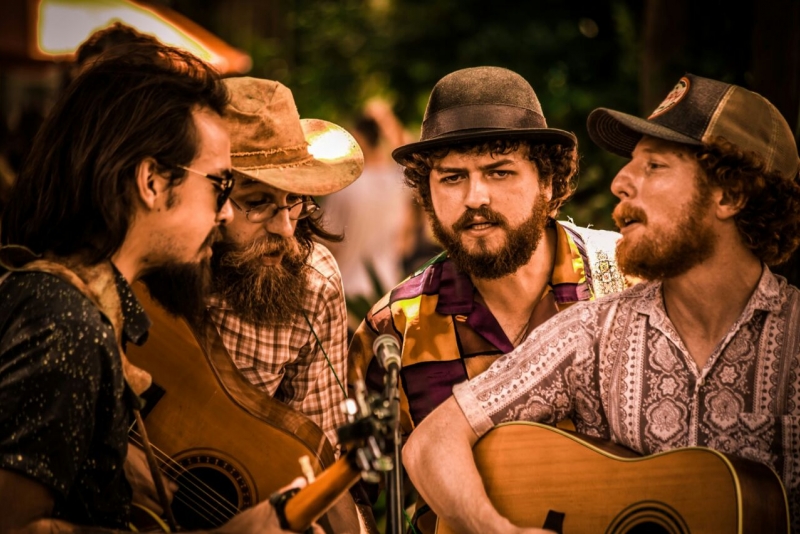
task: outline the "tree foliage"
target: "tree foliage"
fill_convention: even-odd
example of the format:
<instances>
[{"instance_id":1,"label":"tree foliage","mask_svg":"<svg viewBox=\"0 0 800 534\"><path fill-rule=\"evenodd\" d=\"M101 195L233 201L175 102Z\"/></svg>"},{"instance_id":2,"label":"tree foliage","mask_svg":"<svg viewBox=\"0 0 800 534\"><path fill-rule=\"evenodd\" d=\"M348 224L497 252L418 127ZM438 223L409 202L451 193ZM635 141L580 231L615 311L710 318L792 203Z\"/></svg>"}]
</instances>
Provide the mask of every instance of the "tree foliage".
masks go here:
<instances>
[{"instance_id":1,"label":"tree foliage","mask_svg":"<svg viewBox=\"0 0 800 534\"><path fill-rule=\"evenodd\" d=\"M579 139L581 166L578 193L562 212L580 223L611 229L610 210L616 202L607 188L623 160L599 150L589 139L585 126L586 116L596 107L608 107L636 114L649 112L685 71L751 87L776 100L779 96L796 105L784 113L797 115L798 87L791 95L759 85L759 80L800 80L800 52L790 49L763 58L764 35L784 35L797 41L800 28L800 5L782 0L743 0L735 11L723 0L692 2L688 0L540 0L523 2L464 0L275 0L268 3L255 0L175 0L171 4L251 54L255 63L251 75L281 80L293 90L301 116L322 118L348 124L368 98L378 95L388 98L411 133L417 135L429 92L439 78L459 68L483 65L503 66L518 72L529 81L537 93L550 126L574 131ZM798 119L787 115L794 127Z\"/></svg>"}]
</instances>

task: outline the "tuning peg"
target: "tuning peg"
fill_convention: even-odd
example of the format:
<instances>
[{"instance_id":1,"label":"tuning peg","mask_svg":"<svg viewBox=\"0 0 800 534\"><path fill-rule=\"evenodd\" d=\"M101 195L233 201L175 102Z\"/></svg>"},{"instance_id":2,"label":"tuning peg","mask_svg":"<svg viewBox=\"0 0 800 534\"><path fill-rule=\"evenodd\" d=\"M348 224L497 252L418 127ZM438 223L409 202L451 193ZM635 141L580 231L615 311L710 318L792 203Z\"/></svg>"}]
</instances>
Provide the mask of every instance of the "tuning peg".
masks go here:
<instances>
[{"instance_id":1,"label":"tuning peg","mask_svg":"<svg viewBox=\"0 0 800 534\"><path fill-rule=\"evenodd\" d=\"M307 455L302 455L298 460L303 474L309 484L315 482L315 474L313 469L311 465L310 457Z\"/></svg>"},{"instance_id":2,"label":"tuning peg","mask_svg":"<svg viewBox=\"0 0 800 534\"><path fill-rule=\"evenodd\" d=\"M347 421L351 423L355 421L360 412L358 404L354 399L349 398L344 400L340 403L340 410L346 415Z\"/></svg>"}]
</instances>

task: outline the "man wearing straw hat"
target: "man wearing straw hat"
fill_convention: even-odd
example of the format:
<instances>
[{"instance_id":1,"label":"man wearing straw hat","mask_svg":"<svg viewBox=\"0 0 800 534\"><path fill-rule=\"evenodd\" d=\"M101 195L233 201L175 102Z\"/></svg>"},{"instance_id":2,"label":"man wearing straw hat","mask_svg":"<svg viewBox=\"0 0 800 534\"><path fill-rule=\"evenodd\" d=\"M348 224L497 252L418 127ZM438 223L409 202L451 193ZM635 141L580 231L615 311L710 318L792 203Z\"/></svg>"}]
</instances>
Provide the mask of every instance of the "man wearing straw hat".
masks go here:
<instances>
[{"instance_id":1,"label":"man wearing straw hat","mask_svg":"<svg viewBox=\"0 0 800 534\"><path fill-rule=\"evenodd\" d=\"M616 250L621 270L648 280L629 290L596 302L577 305L533 332L521 346L474 380L455 387L452 396L425 420L407 442L403 457L415 486L458 532L542 532L515 527L489 503L474 464L470 447L497 423L522 419L550 423L569 415L580 432L616 442L642 454L654 454L682 447L703 446L766 464L784 482L793 532L800 530L800 431L800 291L768 268L787 260L800 242L800 161L793 133L779 111L762 96L740 87L687 73L647 119L603 108L591 112L587 127L593 140L605 150L630 158L611 183L611 191L620 199L613 216L623 235ZM775 512L759 517L736 514L742 532L779 532L784 513ZM697 525L675 530L710 531ZM447 455L435 454L440 446L447 446ZM783 505L782 499L773 497L772 504ZM688 477L687 484L704 482ZM721 518L710 516L712 526Z\"/></svg>"},{"instance_id":2,"label":"man wearing straw hat","mask_svg":"<svg viewBox=\"0 0 800 534\"><path fill-rule=\"evenodd\" d=\"M360 175L363 165L363 154L352 136L337 125L322 120L300 119L290 90L278 82L245 77L224 80L232 98L224 116L232 141L231 158L237 181L231 197L235 217L223 230L224 241L214 246L212 295L207 301L207 309L238 369L255 385L311 418L326 434L332 445L336 446L336 428L346 421L338 405L346 397L346 309L340 273L332 254L313 238L337 238L325 231L320 220L321 212L312 195L325 195L346 187Z\"/></svg>"},{"instance_id":3,"label":"man wearing straw hat","mask_svg":"<svg viewBox=\"0 0 800 534\"><path fill-rule=\"evenodd\" d=\"M320 221L321 211L313 196L337 192L360 177L364 157L357 143L346 130L330 122L314 119L300 119L290 90L279 82L242 76L223 80L230 96L223 118L231 140L231 162L236 183L230 196L234 218L221 228L222 239L213 245L210 289L198 305L197 295L189 295L170 279L148 280L150 286L170 285L158 300L168 310L196 321L210 321L216 328L224 346L237 368L253 385L311 419L322 429L338 455L336 429L347 421L339 406L346 395L346 311L340 271L331 253L314 239L338 240L342 237L327 232ZM335 532L358 532L358 519L351 499L341 500L328 517Z\"/></svg>"},{"instance_id":4,"label":"man wearing straw hat","mask_svg":"<svg viewBox=\"0 0 800 534\"><path fill-rule=\"evenodd\" d=\"M453 386L481 374L493 361L514 349L532 329L578 301L589 300L623 289L625 283L614 262L614 246L619 234L582 228L554 220L560 207L574 193L577 168L576 138L572 133L548 127L536 94L525 79L509 70L492 66L459 70L442 78L433 89L425 113L420 141L397 148L392 157L405 167L406 181L430 216L434 232L446 251L399 285L373 307L357 331L349 350L350 380L364 374L370 387L380 389L384 373L373 353L373 344L378 335L391 334L403 345L400 396L402 432L407 436L433 409L450 396ZM415 519L419 531L432 532L435 517L422 502L418 502Z\"/></svg>"}]
</instances>

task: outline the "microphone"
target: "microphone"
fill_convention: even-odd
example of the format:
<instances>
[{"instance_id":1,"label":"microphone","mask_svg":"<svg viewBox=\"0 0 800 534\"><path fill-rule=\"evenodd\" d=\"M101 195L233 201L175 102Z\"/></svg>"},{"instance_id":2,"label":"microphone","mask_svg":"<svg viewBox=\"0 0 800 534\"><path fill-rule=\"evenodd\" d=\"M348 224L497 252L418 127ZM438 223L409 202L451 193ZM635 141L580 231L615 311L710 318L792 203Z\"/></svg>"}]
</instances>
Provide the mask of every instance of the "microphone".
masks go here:
<instances>
[{"instance_id":1,"label":"microphone","mask_svg":"<svg viewBox=\"0 0 800 534\"><path fill-rule=\"evenodd\" d=\"M395 365L398 369L402 366L401 361L401 357L400 346L397 339L393 336L389 334L384 334L377 337L373 344L373 351L378 359L381 366L389 372L390 366Z\"/></svg>"},{"instance_id":2,"label":"microphone","mask_svg":"<svg viewBox=\"0 0 800 534\"><path fill-rule=\"evenodd\" d=\"M399 400L398 381L401 365L401 359L400 346L398 340L393 336L389 334L384 334L377 337L373 344L373 350L380 364L386 372L384 379L384 391L383 396L385 401L389 403L390 408L394 418L397 419L399 412Z\"/></svg>"}]
</instances>

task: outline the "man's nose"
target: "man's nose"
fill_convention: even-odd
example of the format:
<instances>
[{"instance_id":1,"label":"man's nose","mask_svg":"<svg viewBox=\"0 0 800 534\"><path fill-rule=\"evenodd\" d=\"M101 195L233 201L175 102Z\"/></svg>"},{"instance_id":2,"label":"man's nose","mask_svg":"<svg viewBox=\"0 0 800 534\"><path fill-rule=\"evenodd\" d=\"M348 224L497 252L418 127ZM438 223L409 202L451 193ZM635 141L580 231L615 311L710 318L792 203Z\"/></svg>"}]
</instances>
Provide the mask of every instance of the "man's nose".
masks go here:
<instances>
[{"instance_id":1,"label":"man's nose","mask_svg":"<svg viewBox=\"0 0 800 534\"><path fill-rule=\"evenodd\" d=\"M470 176L467 194L465 200L465 205L470 208L476 209L490 204L490 195L487 181L482 176Z\"/></svg>"},{"instance_id":2,"label":"man's nose","mask_svg":"<svg viewBox=\"0 0 800 534\"><path fill-rule=\"evenodd\" d=\"M621 199L625 198L629 198L635 195L635 189L633 177L633 171L632 162L628 162L616 175L611 184L611 192L617 197Z\"/></svg>"},{"instance_id":3,"label":"man's nose","mask_svg":"<svg viewBox=\"0 0 800 534\"><path fill-rule=\"evenodd\" d=\"M227 199L219 211L217 215L216 220L218 224L227 224L232 221L234 216L232 204L230 199Z\"/></svg>"},{"instance_id":4,"label":"man's nose","mask_svg":"<svg viewBox=\"0 0 800 534\"><path fill-rule=\"evenodd\" d=\"M295 228L294 223L290 218L289 210L280 208L274 216L265 221L265 227L268 233L278 235L285 238L293 236Z\"/></svg>"}]
</instances>

